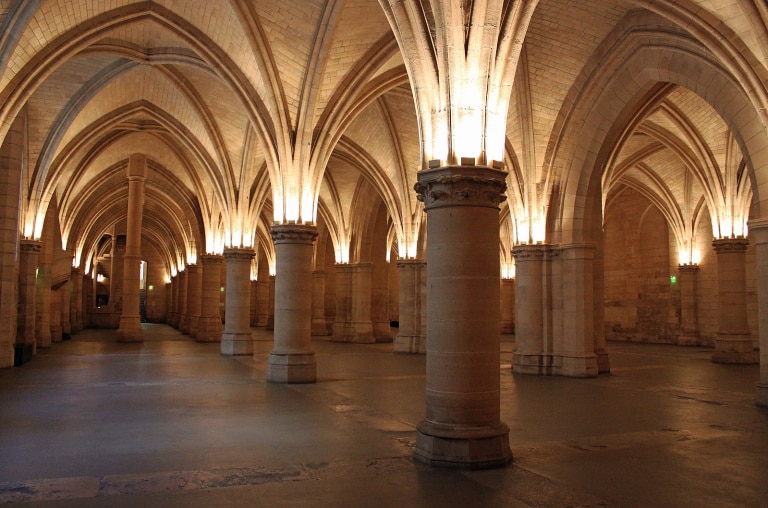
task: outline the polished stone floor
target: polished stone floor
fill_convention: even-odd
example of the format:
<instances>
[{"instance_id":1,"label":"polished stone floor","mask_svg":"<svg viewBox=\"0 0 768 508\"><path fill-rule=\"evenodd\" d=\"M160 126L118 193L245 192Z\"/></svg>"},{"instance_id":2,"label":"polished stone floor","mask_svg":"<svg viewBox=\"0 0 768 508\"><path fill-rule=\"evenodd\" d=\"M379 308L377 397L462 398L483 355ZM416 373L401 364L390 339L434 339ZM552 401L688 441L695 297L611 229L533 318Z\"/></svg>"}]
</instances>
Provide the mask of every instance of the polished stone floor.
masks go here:
<instances>
[{"instance_id":1,"label":"polished stone floor","mask_svg":"<svg viewBox=\"0 0 768 508\"><path fill-rule=\"evenodd\" d=\"M653 507L768 506L768 411L752 404L759 367L712 365L708 349L609 342L613 374L593 379L518 376L510 373L512 342L502 341L502 420L509 425L514 464L502 469L470 472L432 470L411 461L415 425L424 415L425 356L392 354L390 344L358 345L313 341L318 363L317 385L275 385L264 382L272 336L254 328L256 354L252 357L220 357L217 344L198 344L164 325L146 325L144 345L117 344L112 331L86 330L40 354L24 366L0 371L0 503L24 502L42 506L168 506L191 507L238 506L387 507L600 506Z\"/></svg>"}]
</instances>

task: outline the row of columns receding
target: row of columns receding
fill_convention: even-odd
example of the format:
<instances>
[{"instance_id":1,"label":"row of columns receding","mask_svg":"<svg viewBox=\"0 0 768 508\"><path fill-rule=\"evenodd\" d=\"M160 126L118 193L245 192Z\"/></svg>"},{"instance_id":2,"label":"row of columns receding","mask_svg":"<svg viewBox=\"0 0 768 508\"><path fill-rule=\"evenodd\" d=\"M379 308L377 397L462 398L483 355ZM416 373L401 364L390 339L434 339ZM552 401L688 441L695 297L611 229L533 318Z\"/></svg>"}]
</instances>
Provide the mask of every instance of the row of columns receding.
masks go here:
<instances>
[{"instance_id":1,"label":"row of columns receding","mask_svg":"<svg viewBox=\"0 0 768 508\"><path fill-rule=\"evenodd\" d=\"M517 279L514 286L499 281L498 230L498 206L504 190L504 174L489 167L444 167L421 172L417 188L428 215L427 261L400 260L400 330L393 347L400 352L427 352L426 418L418 425L415 457L428 464L452 467L490 467L511 461L507 426L500 421L499 362L499 334L503 324L499 303L515 290L516 340L512 370L523 373L593 376L610 368L595 313L601 295L595 293L595 247L588 244L562 246L516 245ZM252 354L250 268L253 249L229 248L221 255L201 255L201 266L189 265L171 286L178 310L169 314L170 323L201 342L220 341L222 354ZM311 267L316 228L310 225L285 224L272 227L278 265L269 304L274 311L274 346L269 358L267 380L282 383L316 382L316 364L311 345L311 334L322 325L317 305L313 306L314 277ZM757 360L746 325L745 254L747 242L743 239L722 239L713 243L718 256L718 279L720 291L720 330L713 361L743 364ZM34 297L39 242L21 242L19 302L21 308ZM695 266L681 267L683 327L694 334L690 307L695 305ZM371 323L351 310L333 329L337 337L344 337L348 326L363 328L362 338L374 335ZM221 271L225 258L227 263L226 319L223 325L219 311ZM139 314L125 304L131 291L127 277L123 282L123 312L130 322ZM19 313L20 330L34 329L35 313ZM355 270L341 270L337 285L352 286ZM132 227L129 223L124 256L131 260L137 245L130 240ZM766 254L766 240L758 238L758 266ZM74 291L82 291L82 275L73 269ZM765 287L765 270L758 269L758 288ZM119 340L137 341L142 338L118 332ZM69 313L82 324L76 305ZM542 304L549 297L555 304L547 310ZM556 269L544 268L556 258ZM542 283L549 277L557 279L557 283ZM767 386L761 382L757 399Z\"/></svg>"}]
</instances>

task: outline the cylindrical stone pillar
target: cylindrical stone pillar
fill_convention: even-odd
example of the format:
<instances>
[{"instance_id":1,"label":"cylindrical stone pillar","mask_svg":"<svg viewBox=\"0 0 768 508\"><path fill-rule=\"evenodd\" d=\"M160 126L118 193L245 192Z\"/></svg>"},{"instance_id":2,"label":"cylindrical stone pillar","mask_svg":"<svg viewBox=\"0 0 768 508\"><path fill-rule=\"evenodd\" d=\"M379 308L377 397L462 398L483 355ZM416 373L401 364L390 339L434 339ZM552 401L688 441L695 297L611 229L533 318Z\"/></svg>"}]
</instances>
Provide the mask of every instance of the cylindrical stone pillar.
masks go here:
<instances>
[{"instance_id":1,"label":"cylindrical stone pillar","mask_svg":"<svg viewBox=\"0 0 768 508\"><path fill-rule=\"evenodd\" d=\"M188 322L188 329L187 333L193 338L197 338L201 307L201 289L202 285L201 268L196 264L190 264L186 266L187 276L187 306L189 317Z\"/></svg>"},{"instance_id":2,"label":"cylindrical stone pillar","mask_svg":"<svg viewBox=\"0 0 768 508\"><path fill-rule=\"evenodd\" d=\"M681 342L688 344L695 344L699 342L698 333L699 333L697 311L697 283L699 266L695 264L685 264L679 266L681 301Z\"/></svg>"},{"instance_id":3,"label":"cylindrical stone pillar","mask_svg":"<svg viewBox=\"0 0 768 508\"><path fill-rule=\"evenodd\" d=\"M62 342L62 292L59 288L58 290L50 291L50 296L49 300L50 304L48 309L49 315L48 321L49 325L50 341L56 343Z\"/></svg>"},{"instance_id":4,"label":"cylindrical stone pillar","mask_svg":"<svg viewBox=\"0 0 768 508\"><path fill-rule=\"evenodd\" d=\"M32 348L33 355L36 351L36 334L35 330L36 324L36 279L38 264L38 257L41 251L42 245L40 241L30 240L20 240L19 278L19 293L17 322L18 326L16 344Z\"/></svg>"},{"instance_id":5,"label":"cylindrical stone pillar","mask_svg":"<svg viewBox=\"0 0 768 508\"><path fill-rule=\"evenodd\" d=\"M219 308L220 294L221 270L224 259L221 255L202 255L200 258L202 265L202 285L200 317L198 321L198 330L195 338L199 342L220 342L222 333L222 326Z\"/></svg>"},{"instance_id":6,"label":"cylindrical stone pillar","mask_svg":"<svg viewBox=\"0 0 768 508\"><path fill-rule=\"evenodd\" d=\"M315 355L311 348L312 282L312 266L313 244L318 234L315 226L305 225L283 224L272 226L272 236L276 251L275 301L274 310L274 348L269 357L267 377L269 382L290 383L312 383L316 381L316 368Z\"/></svg>"},{"instance_id":7,"label":"cylindrical stone pillar","mask_svg":"<svg viewBox=\"0 0 768 508\"><path fill-rule=\"evenodd\" d=\"M52 312L53 298L51 286L53 255L53 224L49 215L46 219L41 240L42 247L38 259L38 267L36 279L37 292L36 297L36 322L35 329L37 348L50 348L52 341Z\"/></svg>"},{"instance_id":8,"label":"cylindrical stone pillar","mask_svg":"<svg viewBox=\"0 0 768 508\"><path fill-rule=\"evenodd\" d=\"M77 333L83 329L83 320L82 316L83 306L83 276L81 268L72 268L71 273L71 281L72 287L70 309L70 318L72 330L72 333Z\"/></svg>"},{"instance_id":9,"label":"cylindrical stone pillar","mask_svg":"<svg viewBox=\"0 0 768 508\"><path fill-rule=\"evenodd\" d=\"M713 244L717 255L718 275L718 296L719 326L712 361L716 363L741 364L758 363L758 354L753 348L753 344L747 318L746 279L746 252L749 241L745 238L714 239Z\"/></svg>"},{"instance_id":10,"label":"cylindrical stone pillar","mask_svg":"<svg viewBox=\"0 0 768 508\"><path fill-rule=\"evenodd\" d=\"M188 270L185 266L185 270L179 273L180 290L179 293L180 302L179 325L179 330L184 334L189 334L190 323L189 302Z\"/></svg>"},{"instance_id":11,"label":"cylindrical stone pillar","mask_svg":"<svg viewBox=\"0 0 768 508\"><path fill-rule=\"evenodd\" d=\"M373 326L371 318L371 292L372 286L371 282L372 268L372 263L366 262L351 265L352 269L351 290L352 294L351 325L353 332L351 339L352 342L361 343L371 343L376 342L373 333Z\"/></svg>"},{"instance_id":12,"label":"cylindrical stone pillar","mask_svg":"<svg viewBox=\"0 0 768 508\"><path fill-rule=\"evenodd\" d=\"M250 280L250 297L249 322L251 327L257 326L258 302L258 286L256 280Z\"/></svg>"},{"instance_id":13,"label":"cylindrical stone pillar","mask_svg":"<svg viewBox=\"0 0 768 508\"><path fill-rule=\"evenodd\" d=\"M500 275L498 217L500 204L506 187L505 172L482 166L460 166L420 170L415 188L427 214L427 330L426 419L418 424L414 457L420 461L435 466L478 469L503 465L513 459L508 442L509 427L500 421L500 348L499 281Z\"/></svg>"},{"instance_id":14,"label":"cylindrical stone pillar","mask_svg":"<svg viewBox=\"0 0 768 508\"><path fill-rule=\"evenodd\" d=\"M255 253L252 248L236 248L232 247L224 249L224 256L226 260L226 293L225 297L226 317L223 333L221 339L221 355L253 355L253 341L250 326L250 265Z\"/></svg>"},{"instance_id":15,"label":"cylindrical stone pillar","mask_svg":"<svg viewBox=\"0 0 768 508\"><path fill-rule=\"evenodd\" d=\"M312 273L312 323L311 334L314 336L328 336L330 332L326 319L325 306L325 293L326 275L324 271L315 269Z\"/></svg>"},{"instance_id":16,"label":"cylindrical stone pillar","mask_svg":"<svg viewBox=\"0 0 768 508\"><path fill-rule=\"evenodd\" d=\"M756 405L768 407L768 219L749 221L749 229L755 243L756 273L757 311L758 318L760 365L760 380L757 384L756 391Z\"/></svg>"},{"instance_id":17,"label":"cylindrical stone pillar","mask_svg":"<svg viewBox=\"0 0 768 508\"><path fill-rule=\"evenodd\" d=\"M335 318L332 327L332 332L331 341L338 342L350 342L355 334L352 325L352 265L346 264L335 264L336 300L336 307Z\"/></svg>"},{"instance_id":18,"label":"cylindrical stone pillar","mask_svg":"<svg viewBox=\"0 0 768 508\"><path fill-rule=\"evenodd\" d=\"M257 309L256 326L263 327L267 327L270 310L270 288L271 284L269 278L265 280L257 279Z\"/></svg>"},{"instance_id":19,"label":"cylindrical stone pillar","mask_svg":"<svg viewBox=\"0 0 768 508\"><path fill-rule=\"evenodd\" d=\"M516 268L515 291L515 349L513 353L512 366L513 372L527 374L546 374L547 363L544 358L543 315L543 273L544 261L548 248L545 244L532 245L524 244L513 247L512 252L515 259Z\"/></svg>"},{"instance_id":20,"label":"cylindrical stone pillar","mask_svg":"<svg viewBox=\"0 0 768 508\"><path fill-rule=\"evenodd\" d=\"M112 235L111 263L111 269L109 279L110 288L109 289L109 296L108 309L112 312L120 314L122 313L123 290L125 265L126 239L125 235Z\"/></svg>"},{"instance_id":21,"label":"cylindrical stone pillar","mask_svg":"<svg viewBox=\"0 0 768 508\"><path fill-rule=\"evenodd\" d=\"M425 336L421 331L423 318L422 311L424 294L421 289L423 275L426 270L426 264L425 260L409 259L397 260L397 265L399 272L399 300L398 332L394 341L394 352L401 353L426 353L426 343Z\"/></svg>"},{"instance_id":22,"label":"cylindrical stone pillar","mask_svg":"<svg viewBox=\"0 0 768 508\"><path fill-rule=\"evenodd\" d=\"M60 288L61 296L61 308L62 306L61 315L62 339L70 339L72 331L71 319L72 283L69 281Z\"/></svg>"},{"instance_id":23,"label":"cylindrical stone pillar","mask_svg":"<svg viewBox=\"0 0 768 508\"><path fill-rule=\"evenodd\" d=\"M501 279L500 293L501 295L500 299L501 333L504 334L513 334L515 331L514 318L515 296L515 283L514 279Z\"/></svg>"},{"instance_id":24,"label":"cylindrical stone pillar","mask_svg":"<svg viewBox=\"0 0 768 508\"><path fill-rule=\"evenodd\" d=\"M145 194L144 186L147 172L146 165L146 156L142 154L131 154L127 170L128 186L128 207L125 256L123 279L123 306L118 330L116 335L119 342L143 342L143 331L141 325L140 305L141 245L142 218Z\"/></svg>"},{"instance_id":25,"label":"cylindrical stone pillar","mask_svg":"<svg viewBox=\"0 0 768 508\"><path fill-rule=\"evenodd\" d=\"M270 275L268 283L267 315L267 319L265 327L265 330L270 331L274 331L275 309L275 301L276 279L275 275Z\"/></svg>"}]
</instances>

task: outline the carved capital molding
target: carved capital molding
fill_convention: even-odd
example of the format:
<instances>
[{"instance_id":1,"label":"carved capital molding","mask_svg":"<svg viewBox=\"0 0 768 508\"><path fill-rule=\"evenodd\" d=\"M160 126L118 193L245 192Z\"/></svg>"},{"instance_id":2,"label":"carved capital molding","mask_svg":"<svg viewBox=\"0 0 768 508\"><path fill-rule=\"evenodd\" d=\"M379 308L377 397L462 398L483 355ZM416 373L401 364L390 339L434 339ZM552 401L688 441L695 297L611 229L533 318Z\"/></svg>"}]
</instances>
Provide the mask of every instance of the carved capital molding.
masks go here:
<instances>
[{"instance_id":1,"label":"carved capital molding","mask_svg":"<svg viewBox=\"0 0 768 508\"><path fill-rule=\"evenodd\" d=\"M681 264L683 265L679 265L678 269L681 274L685 274L694 275L698 273L699 269L699 265L695 264Z\"/></svg>"},{"instance_id":2,"label":"carved capital molding","mask_svg":"<svg viewBox=\"0 0 768 508\"><path fill-rule=\"evenodd\" d=\"M312 245L318 235L317 228L312 225L285 224L272 225L271 232L272 239L275 244L283 243L306 244Z\"/></svg>"},{"instance_id":3,"label":"carved capital molding","mask_svg":"<svg viewBox=\"0 0 768 508\"><path fill-rule=\"evenodd\" d=\"M506 199L506 172L483 166L447 166L439 168L423 170L418 173L418 180L414 187L418 200L423 202L427 211L434 208L452 206L464 206L485 207L498 209L500 203Z\"/></svg>"},{"instance_id":4,"label":"carved capital molding","mask_svg":"<svg viewBox=\"0 0 768 508\"><path fill-rule=\"evenodd\" d=\"M421 267L426 267L426 260L420 259L401 259L397 261L397 265L398 269L403 270L414 270Z\"/></svg>"},{"instance_id":5,"label":"carved capital molding","mask_svg":"<svg viewBox=\"0 0 768 508\"><path fill-rule=\"evenodd\" d=\"M741 237L742 238L726 238L713 240L712 244L717 254L718 253L745 253L750 242L745 238Z\"/></svg>"},{"instance_id":6,"label":"carved capital molding","mask_svg":"<svg viewBox=\"0 0 768 508\"><path fill-rule=\"evenodd\" d=\"M550 252L550 246L543 244L520 244L522 245L517 245L512 248L512 254L516 261L516 262L533 261L542 261Z\"/></svg>"},{"instance_id":7,"label":"carved capital molding","mask_svg":"<svg viewBox=\"0 0 768 508\"><path fill-rule=\"evenodd\" d=\"M223 253L226 260L238 260L249 261L255 257L255 253L254 249L250 248L234 247L225 248Z\"/></svg>"},{"instance_id":8,"label":"carved capital molding","mask_svg":"<svg viewBox=\"0 0 768 508\"><path fill-rule=\"evenodd\" d=\"M224 260L223 256L219 255L212 254L200 255L200 260L205 268L207 266L219 264L223 264L223 260Z\"/></svg>"},{"instance_id":9,"label":"carved capital molding","mask_svg":"<svg viewBox=\"0 0 768 508\"><path fill-rule=\"evenodd\" d=\"M29 254L33 254L40 253L42 246L42 242L38 240L20 240L20 249L22 253Z\"/></svg>"}]
</instances>

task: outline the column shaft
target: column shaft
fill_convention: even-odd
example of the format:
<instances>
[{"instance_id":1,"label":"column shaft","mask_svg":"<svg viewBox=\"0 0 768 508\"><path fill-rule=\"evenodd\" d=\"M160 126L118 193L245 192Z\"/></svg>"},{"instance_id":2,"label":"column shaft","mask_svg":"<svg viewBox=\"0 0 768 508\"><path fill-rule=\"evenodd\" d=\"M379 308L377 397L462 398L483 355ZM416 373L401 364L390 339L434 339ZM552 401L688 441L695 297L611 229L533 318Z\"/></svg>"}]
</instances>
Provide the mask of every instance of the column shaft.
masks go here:
<instances>
[{"instance_id":1,"label":"column shaft","mask_svg":"<svg viewBox=\"0 0 768 508\"><path fill-rule=\"evenodd\" d=\"M31 348L33 355L36 351L36 334L35 330L36 322L36 279L38 263L38 257L41 250L41 242L32 240L21 240L20 247L19 274L18 326L17 331L17 344L23 347Z\"/></svg>"},{"instance_id":2,"label":"column shaft","mask_svg":"<svg viewBox=\"0 0 768 508\"><path fill-rule=\"evenodd\" d=\"M189 287L188 270L185 266L185 270L179 273L180 289L179 293L180 301L180 306L179 329L183 334L189 334L190 325L189 302Z\"/></svg>"},{"instance_id":3,"label":"column shaft","mask_svg":"<svg viewBox=\"0 0 768 508\"><path fill-rule=\"evenodd\" d=\"M425 313L421 311L425 304L425 293L422 288L426 283L426 264L425 260L407 259L397 261L399 273L399 301L398 332L394 341L394 351L401 353L426 353L426 336L423 332Z\"/></svg>"},{"instance_id":4,"label":"column shaft","mask_svg":"<svg viewBox=\"0 0 768 508\"><path fill-rule=\"evenodd\" d=\"M201 291L202 285L201 268L196 264L191 264L186 266L187 276L187 305L189 317L189 321L188 334L193 338L197 338L201 308Z\"/></svg>"},{"instance_id":5,"label":"column shaft","mask_svg":"<svg viewBox=\"0 0 768 508\"><path fill-rule=\"evenodd\" d=\"M500 421L500 349L499 280L500 276L498 218L498 206L506 188L504 172L485 167L441 167L420 171L415 189L424 203L427 214L427 349L426 418L418 424L414 458L433 466L468 468L483 468L504 465L513 458L508 443L508 427Z\"/></svg>"},{"instance_id":6,"label":"column shaft","mask_svg":"<svg viewBox=\"0 0 768 508\"><path fill-rule=\"evenodd\" d=\"M315 269L312 273L312 329L311 334L314 336L327 336L331 334L327 323L325 309L325 295L326 275L324 271Z\"/></svg>"},{"instance_id":7,"label":"column shaft","mask_svg":"<svg viewBox=\"0 0 768 508\"><path fill-rule=\"evenodd\" d=\"M274 310L274 348L269 357L267 377L268 381L284 383L312 383L316 381L316 368L315 355L311 348L312 284L311 272L312 266L313 244L317 236L317 230L315 226L286 224L273 226L272 235L276 251L275 301Z\"/></svg>"},{"instance_id":8,"label":"column shaft","mask_svg":"<svg viewBox=\"0 0 768 508\"><path fill-rule=\"evenodd\" d=\"M761 406L768 407L768 219L749 221L749 229L754 240L755 244L756 271L757 313L759 321L758 326L759 333L760 379L756 388L756 403Z\"/></svg>"},{"instance_id":9,"label":"column shaft","mask_svg":"<svg viewBox=\"0 0 768 508\"><path fill-rule=\"evenodd\" d=\"M753 349L751 334L749 330L747 317L746 282L746 251L748 244L748 240L744 238L730 238L728 239L718 239L712 242L717 255L718 275L718 294L719 326L712 361L716 363L741 364L758 363L758 354Z\"/></svg>"},{"instance_id":10,"label":"column shaft","mask_svg":"<svg viewBox=\"0 0 768 508\"><path fill-rule=\"evenodd\" d=\"M689 264L679 266L681 301L681 333L680 342L686 344L697 344L699 340L698 334L697 297L698 274L699 266Z\"/></svg>"},{"instance_id":11,"label":"column shaft","mask_svg":"<svg viewBox=\"0 0 768 508\"><path fill-rule=\"evenodd\" d=\"M545 245L518 245L513 248L512 252L515 259L516 269L515 292L515 349L513 353L512 366L513 372L527 374L547 374L551 362L545 357L544 342L543 309L543 280L544 258L549 247Z\"/></svg>"},{"instance_id":12,"label":"column shaft","mask_svg":"<svg viewBox=\"0 0 768 508\"><path fill-rule=\"evenodd\" d=\"M354 331L350 341L358 343L372 343L376 341L373 335L373 326L371 318L371 308L372 286L371 282L372 268L372 263L357 263L352 266L351 293L352 293L351 326Z\"/></svg>"},{"instance_id":13,"label":"column shaft","mask_svg":"<svg viewBox=\"0 0 768 508\"><path fill-rule=\"evenodd\" d=\"M221 355L253 355L253 341L250 326L250 265L255 253L253 249L243 248L227 248L224 252L226 263L226 318L221 339Z\"/></svg>"},{"instance_id":14,"label":"column shaft","mask_svg":"<svg viewBox=\"0 0 768 508\"><path fill-rule=\"evenodd\" d=\"M346 264L335 264L335 272L336 290L335 294L336 300L336 314L332 327L332 331L331 341L338 342L351 342L354 336L354 330L352 326L352 265Z\"/></svg>"},{"instance_id":15,"label":"column shaft","mask_svg":"<svg viewBox=\"0 0 768 508\"><path fill-rule=\"evenodd\" d=\"M222 333L222 326L219 308L220 295L221 270L223 262L223 257L218 255L201 255L202 269L202 285L200 318L198 321L198 330L196 338L197 342L220 342Z\"/></svg>"},{"instance_id":16,"label":"column shaft","mask_svg":"<svg viewBox=\"0 0 768 508\"><path fill-rule=\"evenodd\" d=\"M500 328L502 334L511 334L515 333L514 313L515 308L515 279L502 279L500 289L501 294L500 301L500 312L501 324Z\"/></svg>"}]
</instances>

